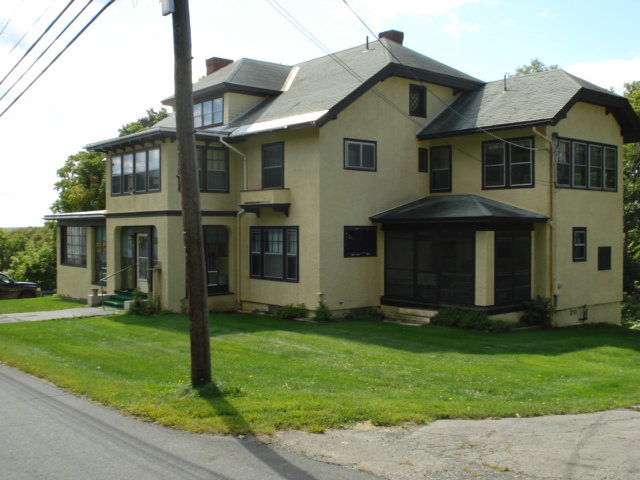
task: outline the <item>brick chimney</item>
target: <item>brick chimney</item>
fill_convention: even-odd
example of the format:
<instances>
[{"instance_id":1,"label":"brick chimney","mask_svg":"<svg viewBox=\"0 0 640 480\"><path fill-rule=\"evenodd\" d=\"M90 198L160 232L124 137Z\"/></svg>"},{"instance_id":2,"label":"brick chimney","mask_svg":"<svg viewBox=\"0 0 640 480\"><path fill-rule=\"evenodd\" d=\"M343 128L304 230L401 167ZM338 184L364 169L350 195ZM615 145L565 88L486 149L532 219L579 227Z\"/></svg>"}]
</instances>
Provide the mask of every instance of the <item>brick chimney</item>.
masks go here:
<instances>
[{"instance_id":1,"label":"brick chimney","mask_svg":"<svg viewBox=\"0 0 640 480\"><path fill-rule=\"evenodd\" d=\"M392 41L401 45L403 45L404 33L400 31L394 30L390 30L379 33L378 37L379 39L386 38Z\"/></svg>"},{"instance_id":2,"label":"brick chimney","mask_svg":"<svg viewBox=\"0 0 640 480\"><path fill-rule=\"evenodd\" d=\"M207 76L211 74L232 63L234 60L217 57L213 57L206 60L206 74Z\"/></svg>"}]
</instances>

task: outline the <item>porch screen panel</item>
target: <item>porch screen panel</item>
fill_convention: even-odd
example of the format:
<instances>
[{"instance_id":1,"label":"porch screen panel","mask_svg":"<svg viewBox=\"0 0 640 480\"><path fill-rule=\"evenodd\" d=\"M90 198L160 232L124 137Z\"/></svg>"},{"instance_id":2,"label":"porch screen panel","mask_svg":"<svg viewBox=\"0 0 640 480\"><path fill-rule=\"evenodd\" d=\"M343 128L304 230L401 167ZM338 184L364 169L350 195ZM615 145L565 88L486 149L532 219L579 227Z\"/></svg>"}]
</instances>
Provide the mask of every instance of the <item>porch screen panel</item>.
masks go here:
<instances>
[{"instance_id":1,"label":"porch screen panel","mask_svg":"<svg viewBox=\"0 0 640 480\"><path fill-rule=\"evenodd\" d=\"M438 279L439 275L438 260L438 235L432 232L419 232L417 242L417 260L416 265L417 269L416 276L416 297L421 300L431 303L437 302L438 296Z\"/></svg>"},{"instance_id":2,"label":"porch screen panel","mask_svg":"<svg viewBox=\"0 0 640 480\"><path fill-rule=\"evenodd\" d=\"M496 231L495 236L495 304L519 303L531 299L531 234L527 231Z\"/></svg>"},{"instance_id":3,"label":"porch screen panel","mask_svg":"<svg viewBox=\"0 0 640 480\"><path fill-rule=\"evenodd\" d=\"M123 228L121 235L121 251L120 268L124 268L134 264L135 262L135 235L132 228ZM134 267L123 271L120 275L121 277L121 288L135 288L136 284L135 276L136 274L136 268Z\"/></svg>"},{"instance_id":4,"label":"porch screen panel","mask_svg":"<svg viewBox=\"0 0 640 480\"><path fill-rule=\"evenodd\" d=\"M387 268L385 274L385 295L413 298L414 293L414 257L413 232L387 232L385 239L385 255Z\"/></svg>"},{"instance_id":5,"label":"porch screen panel","mask_svg":"<svg viewBox=\"0 0 640 480\"><path fill-rule=\"evenodd\" d=\"M452 232L443 234L440 244L439 256L440 260L440 303L449 304L449 303L470 305L474 303L475 299L475 232Z\"/></svg>"}]
</instances>

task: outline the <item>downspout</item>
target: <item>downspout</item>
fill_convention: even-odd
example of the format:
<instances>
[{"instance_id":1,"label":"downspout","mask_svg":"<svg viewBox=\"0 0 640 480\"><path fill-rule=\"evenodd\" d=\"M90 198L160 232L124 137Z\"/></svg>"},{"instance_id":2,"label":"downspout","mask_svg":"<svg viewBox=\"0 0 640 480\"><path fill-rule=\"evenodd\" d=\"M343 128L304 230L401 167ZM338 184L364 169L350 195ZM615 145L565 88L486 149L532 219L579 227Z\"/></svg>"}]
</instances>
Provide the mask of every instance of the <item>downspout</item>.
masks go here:
<instances>
[{"instance_id":1,"label":"downspout","mask_svg":"<svg viewBox=\"0 0 640 480\"><path fill-rule=\"evenodd\" d=\"M237 293L236 300L239 310L242 306L241 295L241 232L240 219L241 215L245 213L245 209L241 209L236 216L236 237L237 241L236 250L236 291Z\"/></svg>"},{"instance_id":2,"label":"downspout","mask_svg":"<svg viewBox=\"0 0 640 480\"><path fill-rule=\"evenodd\" d=\"M557 289L555 284L556 256L556 252L555 243L556 239L555 232L556 227L554 213L555 209L554 200L554 195L555 191L554 184L554 141L540 132L539 132L535 126L532 129L534 133L546 141L549 145L549 209L550 245L549 243L550 255L549 282L549 293L553 306L557 306Z\"/></svg>"},{"instance_id":3,"label":"downspout","mask_svg":"<svg viewBox=\"0 0 640 480\"><path fill-rule=\"evenodd\" d=\"M236 153L243 157L243 190L248 190L247 167L247 155L246 155L225 141L222 136L218 136L219 142Z\"/></svg>"}]
</instances>

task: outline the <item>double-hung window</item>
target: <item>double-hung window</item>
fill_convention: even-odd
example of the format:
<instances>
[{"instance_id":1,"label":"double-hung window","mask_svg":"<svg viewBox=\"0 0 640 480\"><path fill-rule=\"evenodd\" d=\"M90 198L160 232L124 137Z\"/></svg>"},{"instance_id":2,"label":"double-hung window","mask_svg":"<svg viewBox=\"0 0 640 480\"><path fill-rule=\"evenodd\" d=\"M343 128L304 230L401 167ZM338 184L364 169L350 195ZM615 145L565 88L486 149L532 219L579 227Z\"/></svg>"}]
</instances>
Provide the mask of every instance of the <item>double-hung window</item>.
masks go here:
<instances>
[{"instance_id":1,"label":"double-hung window","mask_svg":"<svg viewBox=\"0 0 640 480\"><path fill-rule=\"evenodd\" d=\"M62 228L62 258L61 263L65 265L85 267L87 258L86 249L86 227L76 226L66 226Z\"/></svg>"},{"instance_id":2,"label":"double-hung window","mask_svg":"<svg viewBox=\"0 0 640 480\"><path fill-rule=\"evenodd\" d=\"M573 227L573 262L583 261L587 260L587 227Z\"/></svg>"},{"instance_id":3,"label":"double-hung window","mask_svg":"<svg viewBox=\"0 0 640 480\"><path fill-rule=\"evenodd\" d=\"M492 141L483 143L483 189L501 188L534 187L534 182L533 178L534 164L533 139L528 137L523 139L514 139L503 141Z\"/></svg>"},{"instance_id":4,"label":"double-hung window","mask_svg":"<svg viewBox=\"0 0 640 480\"><path fill-rule=\"evenodd\" d=\"M292 281L298 281L298 227L251 227L250 234L250 274L252 278L259 278L269 280Z\"/></svg>"},{"instance_id":5,"label":"double-hung window","mask_svg":"<svg viewBox=\"0 0 640 480\"><path fill-rule=\"evenodd\" d=\"M228 150L224 148L212 147L197 147L196 151L197 157L198 173L199 187L201 192L229 192L228 181Z\"/></svg>"},{"instance_id":6,"label":"double-hung window","mask_svg":"<svg viewBox=\"0 0 640 480\"><path fill-rule=\"evenodd\" d=\"M284 188L284 142L277 142L279 143L266 144L262 146L262 189Z\"/></svg>"},{"instance_id":7,"label":"double-hung window","mask_svg":"<svg viewBox=\"0 0 640 480\"><path fill-rule=\"evenodd\" d=\"M193 108L194 120L194 127L196 128L223 124L223 100L222 96L217 98L200 103L194 104Z\"/></svg>"},{"instance_id":8,"label":"double-hung window","mask_svg":"<svg viewBox=\"0 0 640 480\"><path fill-rule=\"evenodd\" d=\"M358 170L376 171L376 165L377 161L376 156L376 142L352 139L348 139L344 138L344 168Z\"/></svg>"},{"instance_id":9,"label":"double-hung window","mask_svg":"<svg viewBox=\"0 0 640 480\"><path fill-rule=\"evenodd\" d=\"M558 138L555 145L555 168L556 176L555 181L556 187L595 190L617 191L617 148L613 146L575 140Z\"/></svg>"},{"instance_id":10,"label":"double-hung window","mask_svg":"<svg viewBox=\"0 0 640 480\"><path fill-rule=\"evenodd\" d=\"M452 188L451 146L444 146L442 147L432 147L430 151L431 163L430 186L430 192L450 192Z\"/></svg>"},{"instance_id":11,"label":"double-hung window","mask_svg":"<svg viewBox=\"0 0 640 480\"><path fill-rule=\"evenodd\" d=\"M111 156L111 196L118 195L138 193L156 192L160 190L160 147L153 147L153 148L139 150Z\"/></svg>"}]
</instances>

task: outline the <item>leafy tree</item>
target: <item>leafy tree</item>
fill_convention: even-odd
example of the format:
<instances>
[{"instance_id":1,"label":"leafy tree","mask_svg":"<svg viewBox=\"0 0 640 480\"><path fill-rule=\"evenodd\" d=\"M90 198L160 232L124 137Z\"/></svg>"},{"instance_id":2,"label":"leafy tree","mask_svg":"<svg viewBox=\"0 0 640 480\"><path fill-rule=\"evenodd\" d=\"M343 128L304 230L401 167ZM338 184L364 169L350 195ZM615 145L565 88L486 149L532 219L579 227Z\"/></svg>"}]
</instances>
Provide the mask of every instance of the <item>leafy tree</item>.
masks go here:
<instances>
[{"instance_id":1,"label":"leafy tree","mask_svg":"<svg viewBox=\"0 0 640 480\"><path fill-rule=\"evenodd\" d=\"M63 167L58 169L56 173L60 180L54 184L54 189L60 192L59 197L51 206L51 210L55 213L64 213L86 211L101 210L105 208L105 174L104 153L82 151L68 157Z\"/></svg>"},{"instance_id":2,"label":"leafy tree","mask_svg":"<svg viewBox=\"0 0 640 480\"><path fill-rule=\"evenodd\" d=\"M624 197L624 229L625 239L624 262L624 291L630 294L640 294L634 283L640 279L640 143L624 145L624 183L623 187ZM623 94L630 102L636 113L640 116L640 80L624 84L625 89Z\"/></svg>"},{"instance_id":3,"label":"leafy tree","mask_svg":"<svg viewBox=\"0 0 640 480\"><path fill-rule=\"evenodd\" d=\"M56 286L56 222L49 222L43 227L29 227L26 235L19 232L9 232L27 239L25 245L14 253L11 259L11 268L6 272L17 281L33 281L39 283L43 290L54 290Z\"/></svg>"},{"instance_id":4,"label":"leafy tree","mask_svg":"<svg viewBox=\"0 0 640 480\"><path fill-rule=\"evenodd\" d=\"M147 110L147 116L139 118L135 121L124 125L119 129L119 136L123 136L127 135L150 128L161 120L169 116L166 108L162 108L157 112L152 108Z\"/></svg>"},{"instance_id":5,"label":"leafy tree","mask_svg":"<svg viewBox=\"0 0 640 480\"><path fill-rule=\"evenodd\" d=\"M517 68L516 69L514 74L509 74L509 77L514 77L527 75L540 72L558 70L558 65L553 65L547 66L537 58L534 58L529 65L524 65Z\"/></svg>"}]
</instances>

